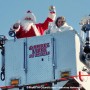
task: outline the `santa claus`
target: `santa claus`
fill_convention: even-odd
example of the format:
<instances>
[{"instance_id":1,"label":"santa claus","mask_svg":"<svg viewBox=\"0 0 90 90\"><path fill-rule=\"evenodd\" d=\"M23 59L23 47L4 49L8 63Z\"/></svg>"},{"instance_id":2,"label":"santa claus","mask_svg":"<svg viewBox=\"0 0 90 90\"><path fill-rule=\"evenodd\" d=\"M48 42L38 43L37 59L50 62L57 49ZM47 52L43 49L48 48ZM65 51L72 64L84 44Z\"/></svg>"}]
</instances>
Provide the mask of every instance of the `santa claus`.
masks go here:
<instances>
[{"instance_id":1,"label":"santa claus","mask_svg":"<svg viewBox=\"0 0 90 90\"><path fill-rule=\"evenodd\" d=\"M27 13L25 17L20 21L14 24L11 28L11 31L12 29L15 33L17 38L21 38L30 37L43 35L45 30L49 29L48 28L49 23L54 21L56 16L56 11L54 6L50 6L49 10L49 12L50 10L49 15L43 23L41 23L35 24L36 20L36 18L34 14L30 11L27 11Z\"/></svg>"}]
</instances>

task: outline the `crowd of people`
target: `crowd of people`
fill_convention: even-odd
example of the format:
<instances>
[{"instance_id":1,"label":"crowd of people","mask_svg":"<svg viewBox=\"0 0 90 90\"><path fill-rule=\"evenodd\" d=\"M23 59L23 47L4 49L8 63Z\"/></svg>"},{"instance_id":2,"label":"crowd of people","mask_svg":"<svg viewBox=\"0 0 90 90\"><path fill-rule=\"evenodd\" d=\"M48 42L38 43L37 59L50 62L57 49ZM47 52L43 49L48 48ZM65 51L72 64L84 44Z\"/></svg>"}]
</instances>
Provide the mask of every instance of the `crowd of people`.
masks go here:
<instances>
[{"instance_id":1,"label":"crowd of people","mask_svg":"<svg viewBox=\"0 0 90 90\"><path fill-rule=\"evenodd\" d=\"M14 31L17 38L24 38L28 37L39 36L47 34L52 34L53 33L60 32L68 30L73 30L73 28L66 23L66 20L64 16L61 16L56 18L56 11L55 6L50 6L49 11L49 15L43 23L37 23L36 25L36 18L34 14L30 11L27 11L26 15L25 16L22 20L17 22L13 25L12 26L10 29L10 31Z\"/></svg>"}]
</instances>

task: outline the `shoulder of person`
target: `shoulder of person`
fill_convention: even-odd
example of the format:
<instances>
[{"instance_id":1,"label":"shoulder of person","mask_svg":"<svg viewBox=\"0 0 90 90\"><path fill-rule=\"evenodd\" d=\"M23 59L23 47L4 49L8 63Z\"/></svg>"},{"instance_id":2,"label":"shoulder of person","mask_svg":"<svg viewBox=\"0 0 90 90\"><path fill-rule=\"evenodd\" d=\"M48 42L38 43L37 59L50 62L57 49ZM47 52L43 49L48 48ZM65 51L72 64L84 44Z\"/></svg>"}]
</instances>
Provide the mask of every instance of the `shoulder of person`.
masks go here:
<instances>
[{"instance_id":1,"label":"shoulder of person","mask_svg":"<svg viewBox=\"0 0 90 90\"><path fill-rule=\"evenodd\" d=\"M66 23L65 22L65 26L70 30L74 30L72 29L74 28Z\"/></svg>"}]
</instances>

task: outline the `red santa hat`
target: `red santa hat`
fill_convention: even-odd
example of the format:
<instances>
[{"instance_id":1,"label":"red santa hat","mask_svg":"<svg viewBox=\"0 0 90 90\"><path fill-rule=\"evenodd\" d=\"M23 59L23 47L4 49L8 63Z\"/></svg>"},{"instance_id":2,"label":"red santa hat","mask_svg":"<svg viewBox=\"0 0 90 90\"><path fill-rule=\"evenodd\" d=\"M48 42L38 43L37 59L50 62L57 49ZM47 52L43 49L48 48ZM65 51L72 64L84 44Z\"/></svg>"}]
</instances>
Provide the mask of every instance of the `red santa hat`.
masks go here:
<instances>
[{"instance_id":1,"label":"red santa hat","mask_svg":"<svg viewBox=\"0 0 90 90\"><path fill-rule=\"evenodd\" d=\"M28 21L33 21L31 22L36 23L36 18L34 14L30 11L28 10L24 19Z\"/></svg>"}]
</instances>

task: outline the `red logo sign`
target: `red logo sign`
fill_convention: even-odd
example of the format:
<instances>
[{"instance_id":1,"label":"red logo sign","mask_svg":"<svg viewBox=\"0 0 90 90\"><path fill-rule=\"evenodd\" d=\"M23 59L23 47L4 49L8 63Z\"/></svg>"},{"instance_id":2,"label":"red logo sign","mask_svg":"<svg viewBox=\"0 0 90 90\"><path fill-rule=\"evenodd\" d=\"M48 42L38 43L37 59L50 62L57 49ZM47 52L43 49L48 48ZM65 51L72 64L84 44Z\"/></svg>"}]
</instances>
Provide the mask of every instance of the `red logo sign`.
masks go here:
<instances>
[{"instance_id":1,"label":"red logo sign","mask_svg":"<svg viewBox=\"0 0 90 90\"><path fill-rule=\"evenodd\" d=\"M29 49L30 50L33 52L29 55L29 58L32 58L41 56L45 56L50 54L50 51L47 51L47 48L50 47L49 43L43 43L45 44L41 44L30 46Z\"/></svg>"}]
</instances>

